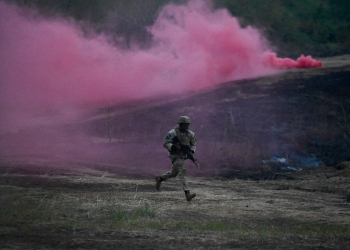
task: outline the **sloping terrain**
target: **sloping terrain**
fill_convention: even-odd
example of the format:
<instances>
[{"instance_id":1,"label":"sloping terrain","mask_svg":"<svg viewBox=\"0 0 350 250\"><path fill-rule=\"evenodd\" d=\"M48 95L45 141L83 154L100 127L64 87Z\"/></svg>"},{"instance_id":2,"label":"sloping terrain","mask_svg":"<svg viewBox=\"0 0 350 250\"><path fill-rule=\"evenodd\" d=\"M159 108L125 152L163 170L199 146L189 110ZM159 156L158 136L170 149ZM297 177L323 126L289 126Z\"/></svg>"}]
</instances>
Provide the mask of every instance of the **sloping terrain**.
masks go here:
<instances>
[{"instance_id":1,"label":"sloping terrain","mask_svg":"<svg viewBox=\"0 0 350 250\"><path fill-rule=\"evenodd\" d=\"M322 60L325 66L321 68L289 71L276 75L254 79L249 79L226 83L214 89L178 96L169 96L157 101L132 104L104 109L104 115L95 116L87 121L93 134L99 138L104 137L106 142L111 141L110 145L122 145L126 152L138 152L131 157L135 160L140 157L139 163L148 169L153 168L156 163L163 164L158 155L165 151L161 147L163 139L169 130L175 127L179 115L188 115L192 120L190 128L195 132L198 142L198 152L196 153L200 163L206 166L202 169L212 175L221 169L231 169L261 168L262 161L267 160L274 156L290 160L290 165L294 167L317 166L323 163L328 166L332 166L344 160L349 160L349 132L350 104L349 100L350 92L348 86L350 74L350 64L349 55ZM314 164L307 161L314 158ZM126 160L123 164L128 164Z\"/></svg>"},{"instance_id":2,"label":"sloping terrain","mask_svg":"<svg viewBox=\"0 0 350 250\"><path fill-rule=\"evenodd\" d=\"M0 248L5 249L249 249L347 249L350 244L350 171L348 159L349 141L348 135L349 93L348 85L350 73L349 56L323 59L325 67L318 69L289 71L278 75L227 83L215 89L179 96L169 96L158 99L107 107L92 111L76 124L65 124L65 136L55 136L56 126L45 129L43 125L1 135L0 188ZM170 169L170 162L162 145L163 137L175 125L179 115L188 115L192 118L191 128L196 134L198 141L197 157L201 167L199 171L188 161L189 185L197 195L191 202L187 202L177 180L173 178L162 184L160 193L155 190L154 176ZM318 167L306 166L311 158L320 163ZM287 167L302 168L302 171L287 171ZM284 159L287 163L283 164L272 159ZM35 135L42 135L38 141ZM35 130L43 133L31 133Z\"/></svg>"}]
</instances>

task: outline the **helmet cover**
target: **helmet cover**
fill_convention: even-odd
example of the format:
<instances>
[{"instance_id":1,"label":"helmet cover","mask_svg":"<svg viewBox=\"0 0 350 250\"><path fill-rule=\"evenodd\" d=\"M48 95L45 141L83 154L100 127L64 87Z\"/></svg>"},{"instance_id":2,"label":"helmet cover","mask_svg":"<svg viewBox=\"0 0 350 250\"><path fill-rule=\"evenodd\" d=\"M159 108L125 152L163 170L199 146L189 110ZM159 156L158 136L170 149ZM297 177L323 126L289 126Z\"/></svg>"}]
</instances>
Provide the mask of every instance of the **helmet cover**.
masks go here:
<instances>
[{"instance_id":1,"label":"helmet cover","mask_svg":"<svg viewBox=\"0 0 350 250\"><path fill-rule=\"evenodd\" d=\"M178 124L185 123L190 123L190 118L187 116L181 116L178 120Z\"/></svg>"}]
</instances>

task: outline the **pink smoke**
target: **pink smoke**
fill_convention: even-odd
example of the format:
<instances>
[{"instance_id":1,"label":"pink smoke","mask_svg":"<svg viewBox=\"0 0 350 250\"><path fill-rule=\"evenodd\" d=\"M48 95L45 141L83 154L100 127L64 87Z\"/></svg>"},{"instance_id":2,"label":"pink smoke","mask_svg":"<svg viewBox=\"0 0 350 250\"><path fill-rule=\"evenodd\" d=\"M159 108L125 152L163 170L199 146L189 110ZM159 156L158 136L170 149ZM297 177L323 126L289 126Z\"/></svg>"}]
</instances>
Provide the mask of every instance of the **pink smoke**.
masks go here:
<instances>
[{"instance_id":1,"label":"pink smoke","mask_svg":"<svg viewBox=\"0 0 350 250\"><path fill-rule=\"evenodd\" d=\"M241 28L237 19L230 14L226 9L214 10L209 9L202 1L192 1L186 5L178 6L168 5L163 9L154 25L150 30L158 44L155 50L170 51L173 55L169 60L173 63L170 68L177 70L180 85L192 89L215 85L223 82L228 81L259 76L270 74L282 69L321 67L322 63L314 59L310 56L306 57L302 56L295 61L289 58L281 59L268 49L268 45L266 39L262 37L259 31L253 27Z\"/></svg>"},{"instance_id":2,"label":"pink smoke","mask_svg":"<svg viewBox=\"0 0 350 250\"><path fill-rule=\"evenodd\" d=\"M61 19L50 20L39 17L34 11L22 10L18 7L0 2L0 98L0 107L2 124L17 112L21 113L22 120L25 115L34 116L40 113L53 111L67 112L79 104L117 102L164 94L198 90L232 80L271 74L283 69L317 67L321 67L322 63L311 58L302 56L296 60L277 58L276 54L270 51L265 40L257 29L251 27L241 28L236 18L231 16L227 9L213 10L202 1L191 1L185 5L169 5L163 8L153 26L149 28L154 40L152 48L145 50L139 49L123 50L108 42L108 37L95 34L93 38L85 36L76 21Z\"/></svg>"},{"instance_id":3,"label":"pink smoke","mask_svg":"<svg viewBox=\"0 0 350 250\"><path fill-rule=\"evenodd\" d=\"M295 61L289 58L285 58L281 59L282 58L277 58L275 53L268 53L267 56L267 63L271 65L273 67L277 69L283 69L304 68L310 68L321 67L323 66L322 62L315 60L310 56L306 56L302 55Z\"/></svg>"}]
</instances>

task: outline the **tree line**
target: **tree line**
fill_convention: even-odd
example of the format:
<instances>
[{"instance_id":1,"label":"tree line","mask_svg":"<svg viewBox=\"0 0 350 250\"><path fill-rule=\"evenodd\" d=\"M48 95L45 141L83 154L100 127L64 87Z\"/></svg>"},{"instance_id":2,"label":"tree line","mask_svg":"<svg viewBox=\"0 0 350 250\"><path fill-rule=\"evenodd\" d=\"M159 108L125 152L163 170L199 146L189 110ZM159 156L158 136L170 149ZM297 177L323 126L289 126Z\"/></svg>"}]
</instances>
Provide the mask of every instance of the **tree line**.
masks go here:
<instances>
[{"instance_id":1,"label":"tree line","mask_svg":"<svg viewBox=\"0 0 350 250\"><path fill-rule=\"evenodd\" d=\"M256 0L213 0L214 6L220 8L227 8L233 16L238 17L243 27L250 25L259 28L276 49L280 56L295 56L312 53L317 56L324 56L350 52L350 0L344 0ZM151 38L145 28L154 22L161 7L171 2L179 5L187 0L4 0L8 2L15 2L21 5L38 8L44 15L53 16L58 15L72 17L79 21L87 21L93 24L97 30L114 35L117 44L128 47L135 42L146 47ZM123 36L124 40L116 39Z\"/></svg>"}]
</instances>

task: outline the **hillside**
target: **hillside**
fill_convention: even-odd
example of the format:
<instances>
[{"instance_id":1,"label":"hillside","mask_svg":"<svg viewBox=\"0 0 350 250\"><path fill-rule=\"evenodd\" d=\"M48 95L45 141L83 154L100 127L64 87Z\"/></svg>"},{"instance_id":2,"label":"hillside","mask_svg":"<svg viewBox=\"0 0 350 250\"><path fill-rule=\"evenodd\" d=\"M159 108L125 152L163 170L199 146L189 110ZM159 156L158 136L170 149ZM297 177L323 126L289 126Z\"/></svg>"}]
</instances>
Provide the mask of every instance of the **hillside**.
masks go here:
<instances>
[{"instance_id":1,"label":"hillside","mask_svg":"<svg viewBox=\"0 0 350 250\"><path fill-rule=\"evenodd\" d=\"M177 118L181 115L188 115L193 121L190 128L195 132L198 142L197 156L205 171L211 174L225 168L228 176L233 169L262 169L264 161L274 156L290 160L288 166L299 168L323 164L333 166L342 161L349 160L349 144L348 123L350 104L348 98L350 94L347 86L350 72L349 55L323 59L325 66L317 69L297 70L287 71L277 75L255 79L249 79L225 83L214 89L180 96L169 96L163 99L142 102L134 104L130 103L124 106L110 107L98 111L100 115L88 119L89 131L99 138L103 137L112 150L118 152L113 147L123 147L122 152L132 152L131 163L123 162L132 166L134 161L154 169L155 162L162 163L160 155L164 154L161 144L166 133L176 125ZM122 153L119 157L128 159L131 155Z\"/></svg>"},{"instance_id":2,"label":"hillside","mask_svg":"<svg viewBox=\"0 0 350 250\"><path fill-rule=\"evenodd\" d=\"M48 161L73 162L88 164L100 170L131 175L148 175L167 170L169 164L166 151L162 146L163 140L168 131L175 127L178 116L187 115L193 120L190 129L195 132L198 142L197 159L203 170L197 172L195 168L190 168L190 174L201 176L234 176L240 171L241 175L253 170L258 178L273 171L295 170L319 165L334 166L340 162L349 160L349 131L348 126L350 104L348 83L349 75L349 55L320 59L325 63L323 68L287 71L266 77L229 82L212 89L191 93L124 103L116 106L110 105L86 111L83 117L76 117L73 122L63 124L39 119L43 124L31 125L21 129L1 134L1 158L6 159L44 159ZM276 159L282 159L284 164L275 164Z\"/></svg>"}]
</instances>

